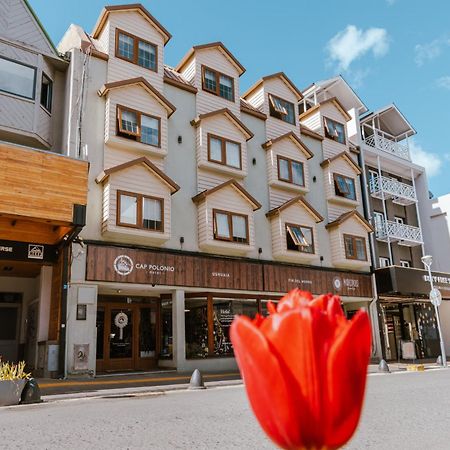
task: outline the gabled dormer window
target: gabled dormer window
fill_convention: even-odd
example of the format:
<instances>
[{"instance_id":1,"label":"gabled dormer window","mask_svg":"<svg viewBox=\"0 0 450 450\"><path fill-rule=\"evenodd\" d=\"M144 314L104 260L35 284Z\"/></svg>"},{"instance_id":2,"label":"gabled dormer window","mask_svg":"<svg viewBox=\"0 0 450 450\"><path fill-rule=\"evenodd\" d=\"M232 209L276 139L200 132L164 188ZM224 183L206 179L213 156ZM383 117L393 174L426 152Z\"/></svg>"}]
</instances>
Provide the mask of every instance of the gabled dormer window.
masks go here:
<instances>
[{"instance_id":1,"label":"gabled dormer window","mask_svg":"<svg viewBox=\"0 0 450 450\"><path fill-rule=\"evenodd\" d=\"M202 86L203 90L223 98L230 101L234 101L234 82L233 78L226 75L215 70L209 68L205 66L202 66Z\"/></svg>"},{"instance_id":2,"label":"gabled dormer window","mask_svg":"<svg viewBox=\"0 0 450 450\"><path fill-rule=\"evenodd\" d=\"M286 224L286 244L288 250L298 251L304 253L314 253L314 246L313 231L311 227L293 224Z\"/></svg>"},{"instance_id":3,"label":"gabled dormer window","mask_svg":"<svg viewBox=\"0 0 450 450\"><path fill-rule=\"evenodd\" d=\"M136 36L118 29L116 31L116 57L125 60L156 72L157 70L157 46Z\"/></svg>"},{"instance_id":4,"label":"gabled dormer window","mask_svg":"<svg viewBox=\"0 0 450 450\"><path fill-rule=\"evenodd\" d=\"M335 141L345 145L346 144L345 129L344 124L335 121L329 118L324 117L324 123L325 135L327 138L335 140Z\"/></svg>"},{"instance_id":5,"label":"gabled dormer window","mask_svg":"<svg viewBox=\"0 0 450 450\"><path fill-rule=\"evenodd\" d=\"M268 94L269 102L269 110L271 116L284 121L293 125L295 125L295 112L294 114L295 109L294 104L278 97L277 97L272 94Z\"/></svg>"},{"instance_id":6,"label":"gabled dormer window","mask_svg":"<svg viewBox=\"0 0 450 450\"><path fill-rule=\"evenodd\" d=\"M242 170L241 144L221 137L210 134L208 134L208 160L217 163Z\"/></svg>"},{"instance_id":7,"label":"gabled dormer window","mask_svg":"<svg viewBox=\"0 0 450 450\"><path fill-rule=\"evenodd\" d=\"M249 243L248 220L248 216L242 214L234 213L227 211L213 209L214 239L219 240L223 240L238 243L247 244Z\"/></svg>"},{"instance_id":8,"label":"gabled dormer window","mask_svg":"<svg viewBox=\"0 0 450 450\"><path fill-rule=\"evenodd\" d=\"M304 173L303 163L292 159L281 156L277 156L278 166L278 180L282 181L300 186L305 186Z\"/></svg>"}]
</instances>

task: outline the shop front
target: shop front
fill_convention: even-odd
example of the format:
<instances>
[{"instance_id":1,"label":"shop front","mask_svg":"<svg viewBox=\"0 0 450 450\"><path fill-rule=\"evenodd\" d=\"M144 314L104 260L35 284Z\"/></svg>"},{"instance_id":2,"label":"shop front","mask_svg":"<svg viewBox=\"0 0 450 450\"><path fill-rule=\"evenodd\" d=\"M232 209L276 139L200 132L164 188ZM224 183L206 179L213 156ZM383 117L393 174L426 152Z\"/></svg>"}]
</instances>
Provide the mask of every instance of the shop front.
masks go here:
<instances>
[{"instance_id":1,"label":"shop front","mask_svg":"<svg viewBox=\"0 0 450 450\"><path fill-rule=\"evenodd\" d=\"M297 287L318 294L329 292L341 295L346 312L350 316L361 307L369 308L372 297L371 275L362 273L338 271L255 260L221 257L195 253L168 251L101 244L88 242L85 257L85 280L81 284L72 283L72 289L92 290L96 295L87 302L88 311L96 310L93 316L88 312L95 332L90 342L88 328L82 333L80 327L87 326L89 322L72 321L68 335L75 336L68 343L69 374L84 371L100 372L150 369L168 367L180 370L190 370L198 367L204 370L232 370L236 368L230 336L230 327L235 314L243 314L253 318L256 314L267 315L268 301L276 302L288 291ZM90 350L82 369L77 369L77 351L81 347ZM75 311L84 306L78 295L74 294L71 308Z\"/></svg>"},{"instance_id":2,"label":"shop front","mask_svg":"<svg viewBox=\"0 0 450 450\"><path fill-rule=\"evenodd\" d=\"M384 355L387 360L398 361L402 360L409 361L419 359L435 359L440 353L439 337L434 308L429 299L430 285L428 273L424 270L392 266L388 268L379 269L375 272L377 288L379 297L382 323ZM450 274L438 273L432 273L434 285L441 291L443 302L440 308L441 312L441 322L447 329L449 320L447 308L450 304ZM448 338L443 337L446 342L448 347Z\"/></svg>"}]
</instances>

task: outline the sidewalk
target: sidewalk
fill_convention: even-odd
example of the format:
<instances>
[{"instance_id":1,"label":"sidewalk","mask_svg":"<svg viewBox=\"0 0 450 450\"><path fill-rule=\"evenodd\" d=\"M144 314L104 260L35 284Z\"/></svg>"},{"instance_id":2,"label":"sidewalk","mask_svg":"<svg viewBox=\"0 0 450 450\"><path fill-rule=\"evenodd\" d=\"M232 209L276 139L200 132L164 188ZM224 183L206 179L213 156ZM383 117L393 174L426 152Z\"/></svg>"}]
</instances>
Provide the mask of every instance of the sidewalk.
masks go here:
<instances>
[{"instance_id":1,"label":"sidewalk","mask_svg":"<svg viewBox=\"0 0 450 450\"><path fill-rule=\"evenodd\" d=\"M37 379L41 392L44 401L52 401L66 399L106 396L120 396L143 395L147 393L154 393L185 389L189 387L191 372L178 372L174 370L165 370L167 371L147 372L127 374L101 375L94 378L72 378L64 380L48 379ZM239 372L202 373L206 387L234 385L242 383ZM390 373L406 372L409 364L396 362L389 364ZM370 364L368 370L369 374L389 375L378 371L378 364ZM440 367L433 363L424 364L426 370L439 369Z\"/></svg>"}]
</instances>

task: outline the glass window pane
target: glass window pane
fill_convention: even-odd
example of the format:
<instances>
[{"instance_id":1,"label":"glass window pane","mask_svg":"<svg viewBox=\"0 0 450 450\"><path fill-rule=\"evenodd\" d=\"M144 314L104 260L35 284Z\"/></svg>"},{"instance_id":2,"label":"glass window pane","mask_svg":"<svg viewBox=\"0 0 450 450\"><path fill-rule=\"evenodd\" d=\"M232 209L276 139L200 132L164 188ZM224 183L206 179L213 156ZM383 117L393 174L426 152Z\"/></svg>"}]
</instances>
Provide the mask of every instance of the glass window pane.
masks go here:
<instances>
[{"instance_id":1,"label":"glass window pane","mask_svg":"<svg viewBox=\"0 0 450 450\"><path fill-rule=\"evenodd\" d=\"M303 186L304 185L303 172L303 166L301 163L295 162L291 162L292 168L292 182L295 184Z\"/></svg>"},{"instance_id":2,"label":"glass window pane","mask_svg":"<svg viewBox=\"0 0 450 450\"><path fill-rule=\"evenodd\" d=\"M172 316L172 300L161 300L161 343L160 358L167 358L169 359L173 357L173 339Z\"/></svg>"},{"instance_id":3,"label":"glass window pane","mask_svg":"<svg viewBox=\"0 0 450 450\"><path fill-rule=\"evenodd\" d=\"M130 309L113 309L111 312L110 322L111 320L110 335L110 359L123 358L132 358L133 338L133 311Z\"/></svg>"},{"instance_id":4,"label":"glass window pane","mask_svg":"<svg viewBox=\"0 0 450 450\"><path fill-rule=\"evenodd\" d=\"M230 232L229 228L228 215L226 214L221 213L217 213L215 214L216 228L216 235L220 237L229 238L230 238Z\"/></svg>"},{"instance_id":5,"label":"glass window pane","mask_svg":"<svg viewBox=\"0 0 450 450\"><path fill-rule=\"evenodd\" d=\"M290 181L289 170L289 161L288 161L284 159L280 158L278 159L279 169L279 178L282 180Z\"/></svg>"},{"instance_id":6,"label":"glass window pane","mask_svg":"<svg viewBox=\"0 0 450 450\"><path fill-rule=\"evenodd\" d=\"M139 334L139 358L154 358L156 355L156 310L152 308L141 308L140 311Z\"/></svg>"},{"instance_id":7,"label":"glass window pane","mask_svg":"<svg viewBox=\"0 0 450 450\"><path fill-rule=\"evenodd\" d=\"M147 229L158 230L162 229L162 216L161 201L157 199L145 198L144 196L143 201L143 227Z\"/></svg>"},{"instance_id":8,"label":"glass window pane","mask_svg":"<svg viewBox=\"0 0 450 450\"><path fill-rule=\"evenodd\" d=\"M190 359L195 358L204 358L208 356L208 325L207 302L207 298L202 299L185 299L185 331L186 353L186 358Z\"/></svg>"},{"instance_id":9,"label":"glass window pane","mask_svg":"<svg viewBox=\"0 0 450 450\"><path fill-rule=\"evenodd\" d=\"M232 215L233 240L240 242L243 242L247 240L247 223L245 217L242 216Z\"/></svg>"},{"instance_id":10,"label":"glass window pane","mask_svg":"<svg viewBox=\"0 0 450 450\"><path fill-rule=\"evenodd\" d=\"M212 137L210 137L210 150L209 148L210 154L210 159L214 161L222 162L222 141L219 139Z\"/></svg>"},{"instance_id":11,"label":"glass window pane","mask_svg":"<svg viewBox=\"0 0 450 450\"><path fill-rule=\"evenodd\" d=\"M361 260L365 260L366 259L365 252L365 240L361 238L356 238L355 241L356 245L357 259Z\"/></svg>"},{"instance_id":12,"label":"glass window pane","mask_svg":"<svg viewBox=\"0 0 450 450\"><path fill-rule=\"evenodd\" d=\"M13 341L18 338L17 331L18 307L2 307L0 310L0 340L9 340Z\"/></svg>"},{"instance_id":13,"label":"glass window pane","mask_svg":"<svg viewBox=\"0 0 450 450\"><path fill-rule=\"evenodd\" d=\"M47 111L51 112L52 98L52 86L53 84L51 80L44 74L42 75L41 92L41 99L40 103Z\"/></svg>"},{"instance_id":14,"label":"glass window pane","mask_svg":"<svg viewBox=\"0 0 450 450\"><path fill-rule=\"evenodd\" d=\"M138 64L143 67L154 70L156 69L156 48L152 45L143 41L139 41L138 46Z\"/></svg>"},{"instance_id":15,"label":"glass window pane","mask_svg":"<svg viewBox=\"0 0 450 450\"><path fill-rule=\"evenodd\" d=\"M134 56L134 39L131 37L122 33L119 33L118 37L119 41L118 46L118 51L119 55L123 57L128 59L133 60Z\"/></svg>"},{"instance_id":16,"label":"glass window pane","mask_svg":"<svg viewBox=\"0 0 450 450\"><path fill-rule=\"evenodd\" d=\"M96 359L103 359L104 355L104 330L105 316L105 312L102 307L98 307L97 311L96 322L97 337L96 348L97 349L96 354Z\"/></svg>"},{"instance_id":17,"label":"glass window pane","mask_svg":"<svg viewBox=\"0 0 450 450\"><path fill-rule=\"evenodd\" d=\"M132 111L126 110L122 110L121 113L121 125L122 131L137 134L138 132L137 113Z\"/></svg>"},{"instance_id":18,"label":"glass window pane","mask_svg":"<svg viewBox=\"0 0 450 450\"><path fill-rule=\"evenodd\" d=\"M150 145L159 146L159 120L155 118L143 115L141 115L141 142Z\"/></svg>"},{"instance_id":19,"label":"glass window pane","mask_svg":"<svg viewBox=\"0 0 450 450\"><path fill-rule=\"evenodd\" d=\"M229 100L233 100L233 83L232 78L229 77L224 75L220 75L219 79L220 87L220 96L224 98Z\"/></svg>"},{"instance_id":20,"label":"glass window pane","mask_svg":"<svg viewBox=\"0 0 450 450\"><path fill-rule=\"evenodd\" d=\"M226 144L226 164L234 167L239 168L241 167L240 154L240 145L232 142L227 141Z\"/></svg>"},{"instance_id":21,"label":"glass window pane","mask_svg":"<svg viewBox=\"0 0 450 450\"><path fill-rule=\"evenodd\" d=\"M344 240L346 255L348 257L354 257L353 244L353 239L350 237L345 235Z\"/></svg>"},{"instance_id":22,"label":"glass window pane","mask_svg":"<svg viewBox=\"0 0 450 450\"><path fill-rule=\"evenodd\" d=\"M305 253L314 253L313 240L313 233L312 229L305 227L301 227L301 230L304 237L305 244L307 244L301 247L301 251Z\"/></svg>"},{"instance_id":23,"label":"glass window pane","mask_svg":"<svg viewBox=\"0 0 450 450\"><path fill-rule=\"evenodd\" d=\"M36 69L11 61L4 59L0 57L0 90L3 91L31 99L34 99L35 89L35 77Z\"/></svg>"},{"instance_id":24,"label":"glass window pane","mask_svg":"<svg viewBox=\"0 0 450 450\"><path fill-rule=\"evenodd\" d=\"M287 112L287 114L283 116L283 120L289 123L294 124L295 124L295 117L294 110L294 106L292 103L288 102L284 102L284 106Z\"/></svg>"},{"instance_id":25,"label":"glass window pane","mask_svg":"<svg viewBox=\"0 0 450 450\"><path fill-rule=\"evenodd\" d=\"M356 196L355 185L354 180L350 178L346 178L345 181L347 185L348 192L349 193L345 196L350 199L356 200Z\"/></svg>"},{"instance_id":26,"label":"glass window pane","mask_svg":"<svg viewBox=\"0 0 450 450\"><path fill-rule=\"evenodd\" d=\"M205 70L204 74L205 80L204 79L205 88L208 90L216 92L217 85L216 84L216 73L213 71L206 69Z\"/></svg>"},{"instance_id":27,"label":"glass window pane","mask_svg":"<svg viewBox=\"0 0 450 450\"><path fill-rule=\"evenodd\" d=\"M137 198L133 196L129 196L124 194L120 194L120 223L136 225L137 223Z\"/></svg>"}]
</instances>

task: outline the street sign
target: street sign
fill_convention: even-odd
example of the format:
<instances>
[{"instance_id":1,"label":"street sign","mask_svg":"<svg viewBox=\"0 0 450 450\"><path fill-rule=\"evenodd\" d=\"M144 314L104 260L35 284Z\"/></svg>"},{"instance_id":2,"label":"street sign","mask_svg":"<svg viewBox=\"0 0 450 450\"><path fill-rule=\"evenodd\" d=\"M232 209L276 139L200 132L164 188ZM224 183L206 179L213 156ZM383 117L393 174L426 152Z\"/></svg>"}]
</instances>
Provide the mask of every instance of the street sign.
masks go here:
<instances>
[{"instance_id":1,"label":"street sign","mask_svg":"<svg viewBox=\"0 0 450 450\"><path fill-rule=\"evenodd\" d=\"M440 306L442 302L442 295L440 291L436 288L434 288L430 291L429 296L430 300L433 305L436 306Z\"/></svg>"}]
</instances>

